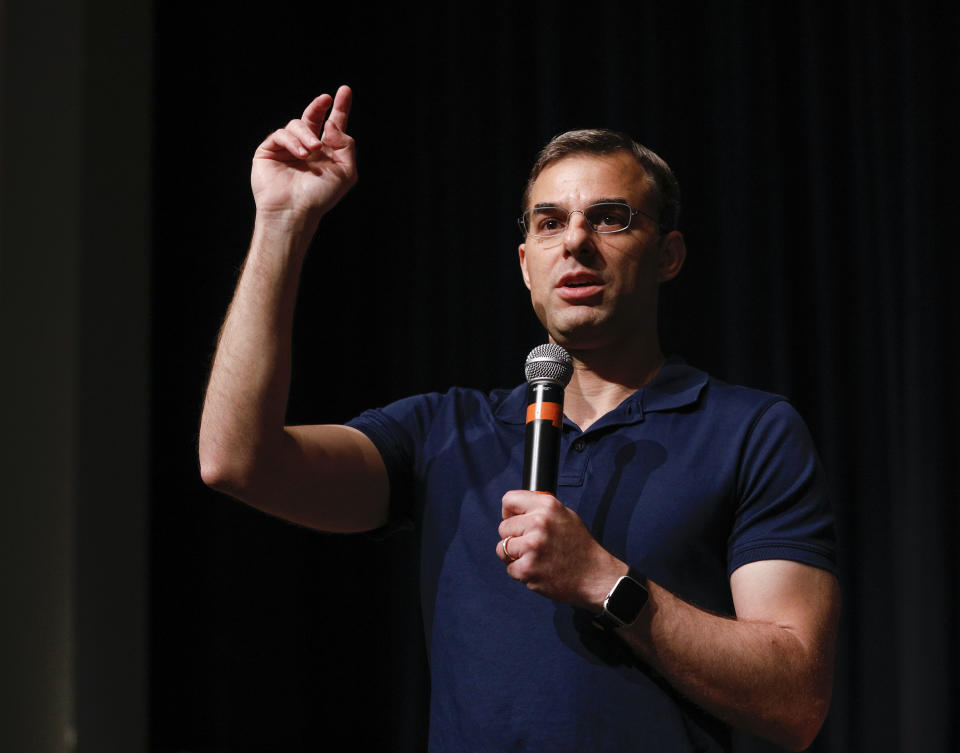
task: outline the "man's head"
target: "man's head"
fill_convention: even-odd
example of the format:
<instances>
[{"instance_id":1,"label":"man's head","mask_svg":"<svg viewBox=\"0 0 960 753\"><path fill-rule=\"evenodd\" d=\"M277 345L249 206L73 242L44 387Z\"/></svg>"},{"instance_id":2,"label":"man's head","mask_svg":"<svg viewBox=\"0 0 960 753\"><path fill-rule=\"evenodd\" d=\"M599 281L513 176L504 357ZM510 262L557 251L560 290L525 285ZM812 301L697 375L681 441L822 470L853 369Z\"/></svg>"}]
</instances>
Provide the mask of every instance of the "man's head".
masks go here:
<instances>
[{"instance_id":1,"label":"man's head","mask_svg":"<svg viewBox=\"0 0 960 753\"><path fill-rule=\"evenodd\" d=\"M522 198L522 212L529 210L530 193L537 178L546 167L563 158L575 155L607 155L622 151L632 155L642 168L651 190L651 200L656 209L660 230L664 233L677 229L680 212L680 191L678 182L668 164L656 153L622 133L608 129L583 129L564 132L552 138L539 152L531 170Z\"/></svg>"},{"instance_id":2,"label":"man's head","mask_svg":"<svg viewBox=\"0 0 960 753\"><path fill-rule=\"evenodd\" d=\"M575 131L556 137L540 152L524 194L524 241L519 248L521 269L536 313L553 340L569 349L584 350L600 348L658 350L656 331L657 302L660 283L677 276L686 256L683 236L674 228L679 210L679 188L668 166L656 155L623 135L608 131Z\"/></svg>"}]
</instances>

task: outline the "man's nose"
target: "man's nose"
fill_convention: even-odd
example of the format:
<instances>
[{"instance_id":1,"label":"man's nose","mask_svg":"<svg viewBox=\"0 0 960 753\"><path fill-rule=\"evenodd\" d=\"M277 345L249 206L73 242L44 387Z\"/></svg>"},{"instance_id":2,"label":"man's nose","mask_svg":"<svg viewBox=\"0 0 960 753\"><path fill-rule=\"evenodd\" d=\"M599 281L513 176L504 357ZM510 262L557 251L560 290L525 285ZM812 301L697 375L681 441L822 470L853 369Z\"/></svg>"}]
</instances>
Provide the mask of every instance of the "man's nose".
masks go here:
<instances>
[{"instance_id":1,"label":"man's nose","mask_svg":"<svg viewBox=\"0 0 960 753\"><path fill-rule=\"evenodd\" d=\"M573 210L570 214L563 235L563 242L565 250L569 253L576 256L583 253L592 253L595 249L595 233L581 210Z\"/></svg>"}]
</instances>

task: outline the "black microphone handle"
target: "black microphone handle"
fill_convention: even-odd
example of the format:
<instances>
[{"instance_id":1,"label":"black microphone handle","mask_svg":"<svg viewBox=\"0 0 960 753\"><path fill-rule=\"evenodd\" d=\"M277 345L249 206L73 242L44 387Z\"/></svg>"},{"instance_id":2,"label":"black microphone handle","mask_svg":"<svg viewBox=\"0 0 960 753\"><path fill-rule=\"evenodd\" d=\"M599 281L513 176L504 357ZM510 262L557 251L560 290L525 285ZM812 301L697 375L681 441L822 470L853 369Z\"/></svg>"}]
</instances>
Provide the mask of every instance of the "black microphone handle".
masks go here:
<instances>
[{"instance_id":1,"label":"black microphone handle","mask_svg":"<svg viewBox=\"0 0 960 753\"><path fill-rule=\"evenodd\" d=\"M564 389L559 383L551 381L538 381L528 384L527 392L527 411L525 449L523 476L523 489L533 491L544 492L556 495L562 431Z\"/></svg>"}]
</instances>

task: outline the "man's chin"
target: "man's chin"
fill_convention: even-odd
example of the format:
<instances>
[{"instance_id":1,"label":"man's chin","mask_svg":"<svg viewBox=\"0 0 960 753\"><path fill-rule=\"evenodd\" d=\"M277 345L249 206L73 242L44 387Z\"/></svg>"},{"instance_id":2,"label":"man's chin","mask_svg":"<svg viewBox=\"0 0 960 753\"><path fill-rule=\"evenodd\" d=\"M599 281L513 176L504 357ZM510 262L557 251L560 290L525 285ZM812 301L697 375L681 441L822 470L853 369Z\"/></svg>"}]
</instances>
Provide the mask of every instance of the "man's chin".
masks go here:
<instances>
[{"instance_id":1,"label":"man's chin","mask_svg":"<svg viewBox=\"0 0 960 753\"><path fill-rule=\"evenodd\" d=\"M551 341L570 351L584 351L602 347L609 338L603 330L607 329L594 322L581 322L574 325L567 323L563 326L548 327L548 333Z\"/></svg>"}]
</instances>

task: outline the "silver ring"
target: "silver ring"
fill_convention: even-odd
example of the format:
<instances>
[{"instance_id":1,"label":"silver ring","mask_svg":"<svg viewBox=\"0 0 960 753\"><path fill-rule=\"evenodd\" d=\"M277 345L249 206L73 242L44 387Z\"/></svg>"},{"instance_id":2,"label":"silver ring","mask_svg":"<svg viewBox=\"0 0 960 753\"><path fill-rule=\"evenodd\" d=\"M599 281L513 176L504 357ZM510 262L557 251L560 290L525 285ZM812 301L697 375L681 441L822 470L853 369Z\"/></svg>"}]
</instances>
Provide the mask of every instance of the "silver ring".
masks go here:
<instances>
[{"instance_id":1,"label":"silver ring","mask_svg":"<svg viewBox=\"0 0 960 753\"><path fill-rule=\"evenodd\" d=\"M511 562L515 561L517 558L510 554L507 548L507 544L510 539L514 537L508 536L502 540L502 546L505 557Z\"/></svg>"}]
</instances>

